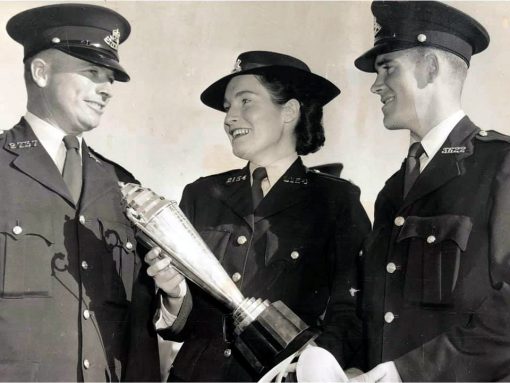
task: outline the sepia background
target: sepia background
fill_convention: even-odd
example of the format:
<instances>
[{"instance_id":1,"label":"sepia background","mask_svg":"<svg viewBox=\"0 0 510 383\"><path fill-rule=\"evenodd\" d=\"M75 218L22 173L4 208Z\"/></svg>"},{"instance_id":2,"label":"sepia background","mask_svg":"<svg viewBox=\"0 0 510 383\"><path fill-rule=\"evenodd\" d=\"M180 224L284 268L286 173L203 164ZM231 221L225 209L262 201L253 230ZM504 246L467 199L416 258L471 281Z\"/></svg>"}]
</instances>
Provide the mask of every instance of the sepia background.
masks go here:
<instances>
[{"instance_id":1,"label":"sepia background","mask_svg":"<svg viewBox=\"0 0 510 383\"><path fill-rule=\"evenodd\" d=\"M144 185L169 198L179 200L184 185L202 176L244 166L244 162L234 157L223 129L223 114L202 105L198 97L207 86L232 70L238 53L249 50L270 50L289 54L302 59L317 73L326 77L341 88L342 94L325 107L326 144L319 152L305 157L304 161L308 166L339 161L345 166L341 177L351 180L362 189L362 203L372 218L375 197L387 178L398 169L407 152L409 137L407 132L388 132L382 125L381 102L369 90L375 75L358 71L353 64L354 59L373 44L373 21L368 1L330 2L287 1L283 2L130 2L105 1L92 3L109 7L125 16L132 24L132 35L120 48L121 62L133 79L129 83L116 83L113 98L99 128L86 135L86 140L93 148L130 170ZM494 129L510 135L510 113L508 91L510 83L510 2L460 1L452 4L478 19L488 30L491 36L489 49L473 58L463 98L464 111L483 129ZM10 39L4 29L0 34L0 125L0 129L10 129L25 112L26 100L22 69L23 48ZM9 18L19 12L48 2L2 2L0 6L0 25L4 26ZM164 358L163 370L168 368L168 358Z\"/></svg>"},{"instance_id":2,"label":"sepia background","mask_svg":"<svg viewBox=\"0 0 510 383\"><path fill-rule=\"evenodd\" d=\"M271 50L289 54L302 59L317 73L326 77L341 88L342 94L325 107L326 144L319 152L305 157L305 164L312 165L338 161L344 164L342 176L361 187L363 204L371 217L375 199L386 179L398 169L407 151L408 132L391 132L383 129L380 99L368 91L375 75L358 71L353 64L354 59L373 44L373 21L368 1L330 2L287 1L283 2L167 2L130 2L104 1L92 3L110 7L125 16L132 24L132 35L120 48L121 62L132 77L130 83L115 83L114 96L98 129L85 136L90 146L128 169L145 185L170 198L179 200L184 185L199 177L243 166L244 162L234 157L223 129L223 114L200 104L199 95L208 85L231 71L238 53L249 50ZM492 40L488 50L474 57L463 98L465 111L480 127L510 133L508 90L510 83L510 2L458 1L453 5L477 18L489 31ZM8 37L4 29L0 36L0 81L2 88L0 95L0 129L10 129L25 112L26 96L22 73L22 47ZM0 24L4 26L9 18L17 12L49 2L0 2Z\"/></svg>"}]
</instances>

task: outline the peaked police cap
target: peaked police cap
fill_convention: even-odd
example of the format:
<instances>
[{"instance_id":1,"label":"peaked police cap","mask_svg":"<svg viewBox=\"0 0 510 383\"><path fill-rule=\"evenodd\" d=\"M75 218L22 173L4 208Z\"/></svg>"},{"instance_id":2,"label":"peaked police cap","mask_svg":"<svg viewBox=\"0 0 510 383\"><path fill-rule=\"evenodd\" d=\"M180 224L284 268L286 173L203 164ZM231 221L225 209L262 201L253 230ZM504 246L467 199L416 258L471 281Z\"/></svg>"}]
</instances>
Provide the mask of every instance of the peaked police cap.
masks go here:
<instances>
[{"instance_id":1,"label":"peaked police cap","mask_svg":"<svg viewBox=\"0 0 510 383\"><path fill-rule=\"evenodd\" d=\"M129 76L119 63L118 46L128 38L131 30L129 22L122 16L113 10L96 5L72 3L73 4L59 4L44 6L27 10L12 17L8 22L6 28L9 35L24 47L24 61L41 51L48 49L56 49L75 57L113 70L117 81L129 81Z\"/></svg>"},{"instance_id":2,"label":"peaked police cap","mask_svg":"<svg viewBox=\"0 0 510 383\"><path fill-rule=\"evenodd\" d=\"M322 77L311 72L310 68L302 61L294 57L280 53L265 51L249 51L240 54L235 63L233 71L228 75L223 77L208 87L201 95L201 101L206 105L220 111L225 111L223 106L225 90L231 79L239 75L273 73L280 73L287 78L300 83L306 90L308 96L318 101L321 105L325 105L340 93L340 89L330 81Z\"/></svg>"},{"instance_id":3,"label":"peaked police cap","mask_svg":"<svg viewBox=\"0 0 510 383\"><path fill-rule=\"evenodd\" d=\"M488 47L490 39L488 32L480 23L468 15L452 7L437 1L373 1L371 7L374 18L374 47L369 50L355 60L355 66L362 71L374 72L374 61L378 55L395 51L421 46L437 48L450 52L460 57L469 65L471 56L480 52Z\"/></svg>"}]
</instances>

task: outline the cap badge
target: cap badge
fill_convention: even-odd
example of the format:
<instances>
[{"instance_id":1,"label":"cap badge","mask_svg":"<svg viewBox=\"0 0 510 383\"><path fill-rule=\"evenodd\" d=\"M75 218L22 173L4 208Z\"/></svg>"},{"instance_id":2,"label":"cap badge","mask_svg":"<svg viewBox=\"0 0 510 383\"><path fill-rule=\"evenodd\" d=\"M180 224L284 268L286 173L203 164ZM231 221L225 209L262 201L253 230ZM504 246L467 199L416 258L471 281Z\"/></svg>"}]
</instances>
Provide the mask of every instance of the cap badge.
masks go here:
<instances>
[{"instance_id":1,"label":"cap badge","mask_svg":"<svg viewBox=\"0 0 510 383\"><path fill-rule=\"evenodd\" d=\"M382 28L380 24L379 24L375 18L374 19L374 23L373 27L374 33L374 38L379 33Z\"/></svg>"},{"instance_id":2,"label":"cap badge","mask_svg":"<svg viewBox=\"0 0 510 383\"><path fill-rule=\"evenodd\" d=\"M241 59L237 59L236 63L235 64L234 69L232 71L233 73L238 72L240 72L242 70L241 63Z\"/></svg>"},{"instance_id":3,"label":"cap badge","mask_svg":"<svg viewBox=\"0 0 510 383\"><path fill-rule=\"evenodd\" d=\"M120 43L120 33L119 29L114 29L111 34L105 37L104 40L105 41L107 45L109 45L112 49L117 50Z\"/></svg>"}]
</instances>

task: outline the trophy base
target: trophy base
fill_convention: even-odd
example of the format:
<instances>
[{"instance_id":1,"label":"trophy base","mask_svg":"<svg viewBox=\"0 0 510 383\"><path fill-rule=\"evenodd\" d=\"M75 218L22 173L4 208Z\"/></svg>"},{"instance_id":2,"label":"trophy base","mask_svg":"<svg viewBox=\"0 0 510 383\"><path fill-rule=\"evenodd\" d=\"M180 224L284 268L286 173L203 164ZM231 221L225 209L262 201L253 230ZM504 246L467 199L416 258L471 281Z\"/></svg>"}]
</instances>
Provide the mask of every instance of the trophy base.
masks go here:
<instances>
[{"instance_id":1,"label":"trophy base","mask_svg":"<svg viewBox=\"0 0 510 383\"><path fill-rule=\"evenodd\" d=\"M235 332L237 336L234 343L237 349L258 374L263 374L268 371L274 366L301 349L316 338L317 334L282 302L278 301L271 304L267 301L263 302L257 301L260 313L252 320L238 319L244 315L236 311L234 315L236 326Z\"/></svg>"}]
</instances>

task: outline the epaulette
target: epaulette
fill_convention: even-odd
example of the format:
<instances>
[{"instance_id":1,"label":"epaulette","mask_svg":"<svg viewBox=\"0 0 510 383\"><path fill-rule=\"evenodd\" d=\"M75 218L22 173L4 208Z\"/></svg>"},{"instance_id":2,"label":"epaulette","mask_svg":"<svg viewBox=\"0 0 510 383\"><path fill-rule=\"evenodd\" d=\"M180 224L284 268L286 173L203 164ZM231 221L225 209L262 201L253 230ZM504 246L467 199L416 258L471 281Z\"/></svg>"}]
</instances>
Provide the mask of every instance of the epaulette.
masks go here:
<instances>
[{"instance_id":1,"label":"epaulette","mask_svg":"<svg viewBox=\"0 0 510 383\"><path fill-rule=\"evenodd\" d=\"M353 183L349 181L339 177L326 173L320 171L316 169L307 169L307 175L313 175L317 176L321 178L332 180L339 182L351 184Z\"/></svg>"},{"instance_id":2,"label":"epaulette","mask_svg":"<svg viewBox=\"0 0 510 383\"><path fill-rule=\"evenodd\" d=\"M487 130L481 130L476 134L475 138L479 140L484 142L497 141L503 141L509 143L510 143L510 136L503 134L493 130L485 131Z\"/></svg>"},{"instance_id":3,"label":"epaulette","mask_svg":"<svg viewBox=\"0 0 510 383\"><path fill-rule=\"evenodd\" d=\"M123 182L129 182L140 183L133 175L133 174L123 167L115 162L105 157L94 150L89 146L88 148L90 157L99 162L103 161L104 162L109 164L113 166L116 174L119 180Z\"/></svg>"}]
</instances>

